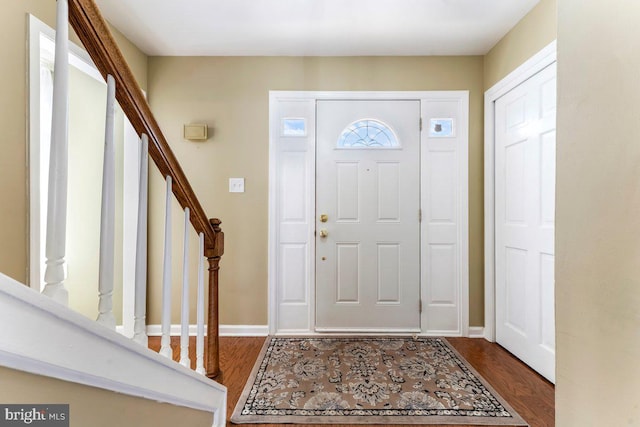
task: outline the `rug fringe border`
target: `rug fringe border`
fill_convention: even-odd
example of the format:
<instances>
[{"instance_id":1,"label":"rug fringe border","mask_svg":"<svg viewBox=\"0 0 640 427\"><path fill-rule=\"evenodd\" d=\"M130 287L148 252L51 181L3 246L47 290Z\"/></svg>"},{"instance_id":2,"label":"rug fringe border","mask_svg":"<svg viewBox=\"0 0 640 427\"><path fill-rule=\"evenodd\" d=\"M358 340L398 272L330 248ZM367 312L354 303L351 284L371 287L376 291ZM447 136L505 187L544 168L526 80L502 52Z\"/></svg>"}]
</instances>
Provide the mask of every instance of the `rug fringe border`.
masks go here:
<instances>
[{"instance_id":1,"label":"rug fringe border","mask_svg":"<svg viewBox=\"0 0 640 427\"><path fill-rule=\"evenodd\" d=\"M271 342L276 337L269 335L266 339L255 362L250 374L245 383L245 385L233 411L230 421L236 423L248 423L245 421L237 421L237 419L241 414L242 408L247 400L263 359ZM254 421L253 423L259 423L259 421ZM280 338L290 338L288 337L277 337Z\"/></svg>"}]
</instances>

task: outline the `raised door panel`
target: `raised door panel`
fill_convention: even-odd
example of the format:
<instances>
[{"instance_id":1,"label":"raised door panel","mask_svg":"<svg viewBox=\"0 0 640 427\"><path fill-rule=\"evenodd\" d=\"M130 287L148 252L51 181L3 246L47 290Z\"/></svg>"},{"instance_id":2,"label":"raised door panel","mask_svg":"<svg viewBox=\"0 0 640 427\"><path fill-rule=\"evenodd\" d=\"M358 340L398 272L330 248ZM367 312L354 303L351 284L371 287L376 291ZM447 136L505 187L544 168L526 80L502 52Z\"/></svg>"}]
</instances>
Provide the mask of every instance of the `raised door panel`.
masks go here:
<instances>
[{"instance_id":1,"label":"raised door panel","mask_svg":"<svg viewBox=\"0 0 640 427\"><path fill-rule=\"evenodd\" d=\"M337 243L336 248L336 303L358 303L360 298L360 248L358 244Z\"/></svg>"},{"instance_id":2,"label":"raised door panel","mask_svg":"<svg viewBox=\"0 0 640 427\"><path fill-rule=\"evenodd\" d=\"M401 262L400 264L401 251L400 244L396 243L377 243L377 280L378 286L377 303L401 303L400 289L401 279Z\"/></svg>"}]
</instances>

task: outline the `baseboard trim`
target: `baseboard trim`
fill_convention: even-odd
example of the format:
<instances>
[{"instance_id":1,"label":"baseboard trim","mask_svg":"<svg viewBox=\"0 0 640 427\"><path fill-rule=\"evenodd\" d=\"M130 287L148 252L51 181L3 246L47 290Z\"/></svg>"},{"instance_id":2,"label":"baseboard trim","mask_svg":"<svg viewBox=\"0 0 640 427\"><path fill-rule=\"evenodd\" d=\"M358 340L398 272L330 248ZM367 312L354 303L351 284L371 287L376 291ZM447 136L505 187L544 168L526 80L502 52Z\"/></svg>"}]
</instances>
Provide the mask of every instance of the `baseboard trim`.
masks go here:
<instances>
[{"instance_id":1,"label":"baseboard trim","mask_svg":"<svg viewBox=\"0 0 640 427\"><path fill-rule=\"evenodd\" d=\"M269 335L268 325L219 325L219 335L231 337L265 337ZM304 330L287 330L279 331L276 335L323 335L314 331ZM468 328L468 338L484 338L484 327L479 327L473 326ZM147 325L147 336L162 336L161 325L155 324ZM181 325L173 323L170 327L170 336L181 336ZM418 335L449 336L460 336L456 334L444 333L439 331L435 333L425 334L418 333ZM189 325L189 336L196 336L197 332L197 325ZM122 327L118 325L117 329L120 333ZM406 332L395 333L401 335L406 335ZM392 330L385 333L388 334L394 334ZM206 324L205 326L205 335L206 333ZM353 333L358 332L350 330Z\"/></svg>"},{"instance_id":2,"label":"baseboard trim","mask_svg":"<svg viewBox=\"0 0 640 427\"><path fill-rule=\"evenodd\" d=\"M255 337L265 337L269 335L269 330L268 325L220 325L219 332L220 336Z\"/></svg>"},{"instance_id":3,"label":"baseboard trim","mask_svg":"<svg viewBox=\"0 0 640 427\"><path fill-rule=\"evenodd\" d=\"M219 325L219 336L252 337L263 337L268 336L268 325ZM161 325L156 324L147 325L147 336L162 336L162 329ZM181 325L177 324L172 324L170 327L170 336L181 336ZM189 325L189 336L197 336L197 325ZM206 333L206 324L205 326L205 335Z\"/></svg>"},{"instance_id":4,"label":"baseboard trim","mask_svg":"<svg viewBox=\"0 0 640 427\"><path fill-rule=\"evenodd\" d=\"M484 333L484 327L480 327L474 326L473 327L469 327L468 337L471 338L485 338Z\"/></svg>"}]
</instances>

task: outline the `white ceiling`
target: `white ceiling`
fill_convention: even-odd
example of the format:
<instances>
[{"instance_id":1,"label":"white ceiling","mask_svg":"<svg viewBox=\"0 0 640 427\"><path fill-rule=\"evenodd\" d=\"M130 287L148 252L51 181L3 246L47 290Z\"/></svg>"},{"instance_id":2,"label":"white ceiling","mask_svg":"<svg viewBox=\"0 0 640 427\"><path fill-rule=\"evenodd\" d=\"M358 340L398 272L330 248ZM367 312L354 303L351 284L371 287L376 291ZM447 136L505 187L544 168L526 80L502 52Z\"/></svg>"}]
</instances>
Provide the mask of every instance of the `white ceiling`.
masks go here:
<instances>
[{"instance_id":1,"label":"white ceiling","mask_svg":"<svg viewBox=\"0 0 640 427\"><path fill-rule=\"evenodd\" d=\"M352 56L375 55L481 55L486 53L540 0L129 0L125 1L95 0L106 18L147 54L162 56Z\"/></svg>"}]
</instances>

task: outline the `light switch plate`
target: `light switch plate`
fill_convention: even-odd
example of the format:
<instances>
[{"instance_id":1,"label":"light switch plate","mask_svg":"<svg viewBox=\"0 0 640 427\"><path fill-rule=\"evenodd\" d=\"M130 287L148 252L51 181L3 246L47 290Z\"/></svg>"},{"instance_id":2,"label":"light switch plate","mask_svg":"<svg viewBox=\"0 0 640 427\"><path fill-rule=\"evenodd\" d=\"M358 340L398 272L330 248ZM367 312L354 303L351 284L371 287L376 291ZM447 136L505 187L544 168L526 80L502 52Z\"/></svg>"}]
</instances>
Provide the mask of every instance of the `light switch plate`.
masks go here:
<instances>
[{"instance_id":1,"label":"light switch plate","mask_svg":"<svg viewBox=\"0 0 640 427\"><path fill-rule=\"evenodd\" d=\"M229 178L229 192L232 193L244 193L245 182L245 178Z\"/></svg>"}]
</instances>

